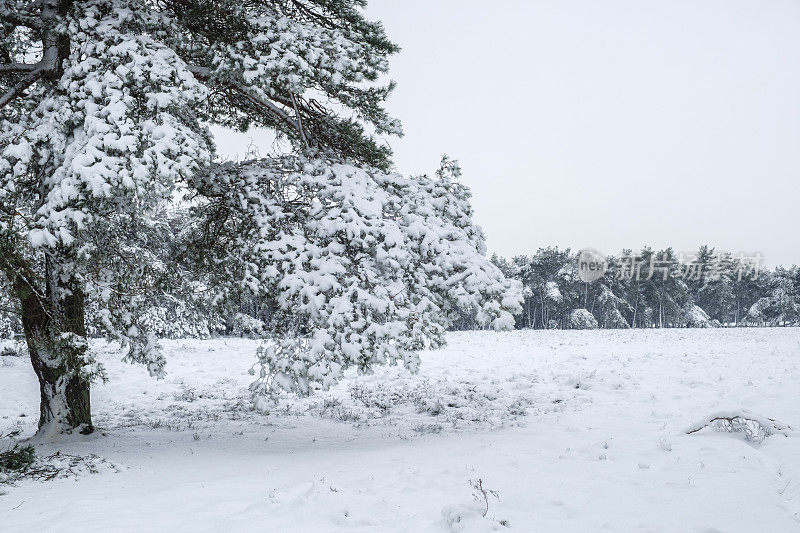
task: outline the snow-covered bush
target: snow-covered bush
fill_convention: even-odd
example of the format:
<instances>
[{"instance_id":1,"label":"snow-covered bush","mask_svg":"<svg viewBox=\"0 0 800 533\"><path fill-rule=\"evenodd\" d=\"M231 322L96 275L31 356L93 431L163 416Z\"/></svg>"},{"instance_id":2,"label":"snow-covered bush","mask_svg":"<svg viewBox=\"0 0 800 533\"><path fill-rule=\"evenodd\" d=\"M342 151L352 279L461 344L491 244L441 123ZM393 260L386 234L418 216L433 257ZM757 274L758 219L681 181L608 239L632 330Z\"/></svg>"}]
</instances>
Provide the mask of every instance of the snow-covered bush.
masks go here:
<instances>
[{"instance_id":1,"label":"snow-covered bush","mask_svg":"<svg viewBox=\"0 0 800 533\"><path fill-rule=\"evenodd\" d=\"M682 326L694 328L707 328L714 327L707 313L703 309L698 306L693 304L689 304L684 308L682 316Z\"/></svg>"},{"instance_id":2,"label":"snow-covered bush","mask_svg":"<svg viewBox=\"0 0 800 533\"><path fill-rule=\"evenodd\" d=\"M27 355L27 350L24 341L5 340L0 343L0 356L11 357L23 357Z\"/></svg>"},{"instance_id":3,"label":"snow-covered bush","mask_svg":"<svg viewBox=\"0 0 800 533\"><path fill-rule=\"evenodd\" d=\"M257 338L265 336L267 331L269 331L267 326L263 321L243 313L235 313L231 321L232 334L245 337Z\"/></svg>"},{"instance_id":4,"label":"snow-covered bush","mask_svg":"<svg viewBox=\"0 0 800 533\"><path fill-rule=\"evenodd\" d=\"M598 324L596 319L592 314L592 313L585 309L575 309L570 313L568 321L569 327L571 329L578 329L582 330L591 329L598 329Z\"/></svg>"},{"instance_id":5,"label":"snow-covered bush","mask_svg":"<svg viewBox=\"0 0 800 533\"><path fill-rule=\"evenodd\" d=\"M768 310L771 304L770 298L762 297L757 300L749 309L747 315L747 320L759 324L763 324L769 320L768 314Z\"/></svg>"}]
</instances>

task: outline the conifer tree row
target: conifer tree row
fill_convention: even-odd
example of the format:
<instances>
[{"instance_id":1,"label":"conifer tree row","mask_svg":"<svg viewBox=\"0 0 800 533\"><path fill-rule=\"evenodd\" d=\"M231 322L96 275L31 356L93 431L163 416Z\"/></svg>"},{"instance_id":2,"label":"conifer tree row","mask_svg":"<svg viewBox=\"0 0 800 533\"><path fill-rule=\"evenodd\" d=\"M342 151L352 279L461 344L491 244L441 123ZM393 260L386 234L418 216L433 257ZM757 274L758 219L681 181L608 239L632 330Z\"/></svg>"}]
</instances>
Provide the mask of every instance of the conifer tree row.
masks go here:
<instances>
[{"instance_id":1,"label":"conifer tree row","mask_svg":"<svg viewBox=\"0 0 800 533\"><path fill-rule=\"evenodd\" d=\"M588 310L600 328L702 327L725 326L779 326L800 324L800 267L766 269L757 257L743 256L717 251L704 245L697 252L682 258L671 249L657 251L647 248L635 253L627 249L617 256L607 256L608 269L600 279L587 284L578 277L578 256L569 249L543 248L529 256L521 255L509 260L495 255L491 259L507 276L522 282L524 295L523 311L515 317L517 327L534 329L587 327L582 321L572 319L576 310ZM474 329L470 313L463 313L457 325L463 329Z\"/></svg>"}]
</instances>

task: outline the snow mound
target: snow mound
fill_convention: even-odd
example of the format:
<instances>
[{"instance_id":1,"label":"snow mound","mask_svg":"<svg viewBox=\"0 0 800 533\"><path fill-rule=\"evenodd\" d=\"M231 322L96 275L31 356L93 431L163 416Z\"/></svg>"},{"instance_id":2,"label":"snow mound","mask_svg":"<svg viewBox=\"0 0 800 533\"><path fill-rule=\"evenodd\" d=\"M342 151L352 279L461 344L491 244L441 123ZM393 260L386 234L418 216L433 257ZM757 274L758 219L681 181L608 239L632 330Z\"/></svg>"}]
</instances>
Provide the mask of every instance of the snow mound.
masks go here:
<instances>
[{"instance_id":1,"label":"snow mound","mask_svg":"<svg viewBox=\"0 0 800 533\"><path fill-rule=\"evenodd\" d=\"M707 427L712 427L717 430L731 433L738 432L743 433L746 440L750 442L761 443L767 437L778 434L786 436L792 431L791 427L774 419L762 416L745 409L729 411L722 411L714 413L689 426L684 432L688 434L696 433Z\"/></svg>"},{"instance_id":2,"label":"snow mound","mask_svg":"<svg viewBox=\"0 0 800 533\"><path fill-rule=\"evenodd\" d=\"M456 533L465 532L473 533L484 532L491 532L501 530L506 527L502 523L489 518L483 515L483 504L476 501L468 504L448 505L443 508L441 512L444 523L449 531Z\"/></svg>"}]
</instances>

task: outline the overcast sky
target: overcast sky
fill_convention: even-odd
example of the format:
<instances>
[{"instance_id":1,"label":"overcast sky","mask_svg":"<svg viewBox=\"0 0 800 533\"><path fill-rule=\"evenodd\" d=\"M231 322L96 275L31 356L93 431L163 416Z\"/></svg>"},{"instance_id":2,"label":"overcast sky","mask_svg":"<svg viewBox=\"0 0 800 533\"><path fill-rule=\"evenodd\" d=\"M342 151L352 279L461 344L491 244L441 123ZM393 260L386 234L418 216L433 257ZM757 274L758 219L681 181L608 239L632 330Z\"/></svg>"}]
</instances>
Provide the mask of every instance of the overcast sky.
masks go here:
<instances>
[{"instance_id":1,"label":"overcast sky","mask_svg":"<svg viewBox=\"0 0 800 533\"><path fill-rule=\"evenodd\" d=\"M510 255L529 253L542 246L594 247L606 253L648 245L689 252L705 242L730 251L761 251L769 265L800 263L800 1L641 1L504 0L495 2L464 0L370 0L369 16L383 21L389 36L404 48L392 61L392 77L399 83L388 107L404 124L405 138L390 140L398 170L409 173L431 172L444 152L462 161L465 182L472 188L477 220L486 230L490 251ZM224 154L241 153L247 137L228 136L219 143Z\"/></svg>"}]
</instances>

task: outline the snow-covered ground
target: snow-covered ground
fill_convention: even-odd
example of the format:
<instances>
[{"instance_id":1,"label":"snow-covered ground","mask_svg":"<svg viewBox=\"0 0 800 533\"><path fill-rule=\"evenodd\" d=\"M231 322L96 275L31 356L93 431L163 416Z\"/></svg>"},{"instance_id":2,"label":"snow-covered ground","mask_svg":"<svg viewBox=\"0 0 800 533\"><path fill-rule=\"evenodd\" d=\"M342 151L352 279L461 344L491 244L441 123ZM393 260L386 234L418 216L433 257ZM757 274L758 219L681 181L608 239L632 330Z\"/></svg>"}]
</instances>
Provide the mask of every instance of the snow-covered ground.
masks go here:
<instances>
[{"instance_id":1,"label":"snow-covered ground","mask_svg":"<svg viewBox=\"0 0 800 533\"><path fill-rule=\"evenodd\" d=\"M399 368L381 368L372 376L351 375L334 390L306 399L284 401L266 415L253 412L247 390L256 342L238 339L167 342L169 376L162 382L150 379L143 368L119 363L111 350L103 357L111 381L94 388L92 401L99 433L59 445L39 444L37 454L98 455L92 460L98 472L44 482L27 480L0 489L0 531L378 531L579 531L800 531L800 438L792 429L759 442L710 428L688 435L684 431L715 412L745 409L800 429L800 328L768 329L706 330L479 332L451 334L447 349L423 354L422 371L414 376ZM0 356L0 433L21 427L27 436L33 432L38 408L37 384L27 359ZM488 511L472 497L477 480L500 497L487 493Z\"/></svg>"}]
</instances>

